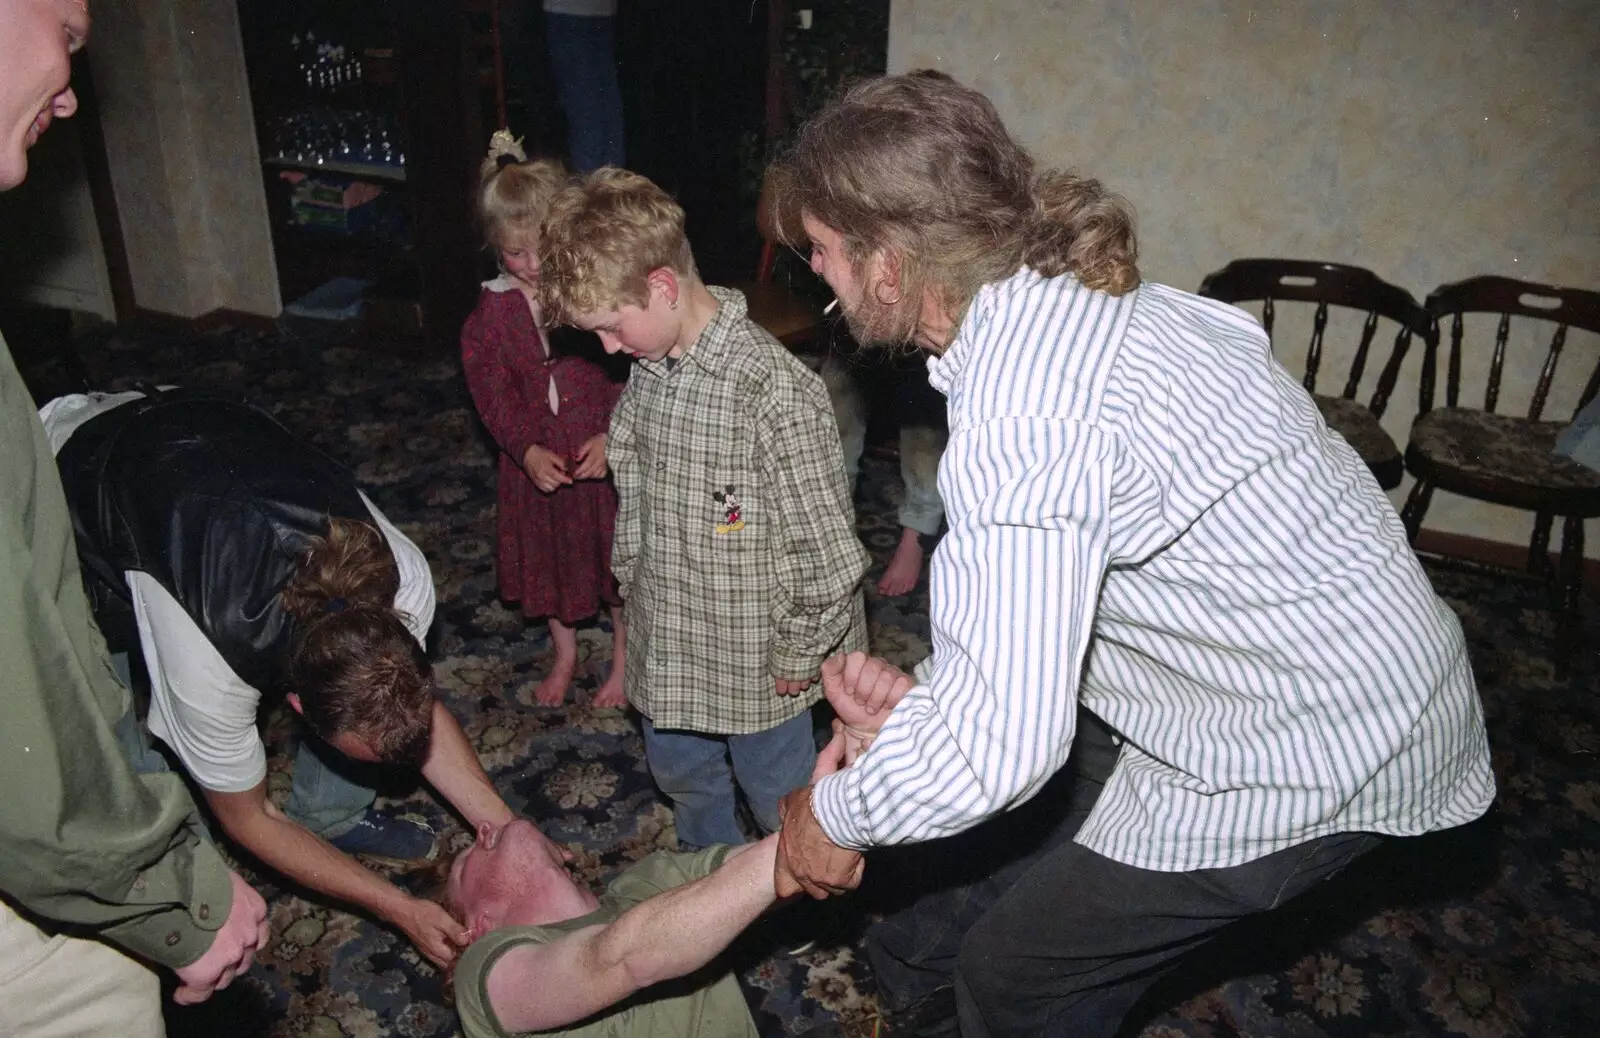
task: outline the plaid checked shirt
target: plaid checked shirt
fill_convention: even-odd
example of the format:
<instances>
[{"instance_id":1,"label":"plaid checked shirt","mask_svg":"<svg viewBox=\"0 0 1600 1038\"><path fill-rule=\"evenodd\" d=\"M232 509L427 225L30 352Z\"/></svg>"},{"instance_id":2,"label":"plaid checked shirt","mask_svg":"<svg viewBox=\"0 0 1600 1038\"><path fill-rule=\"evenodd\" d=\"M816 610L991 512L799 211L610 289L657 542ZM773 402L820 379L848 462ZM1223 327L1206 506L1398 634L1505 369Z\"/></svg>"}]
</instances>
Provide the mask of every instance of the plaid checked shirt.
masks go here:
<instances>
[{"instance_id":1,"label":"plaid checked shirt","mask_svg":"<svg viewBox=\"0 0 1600 1038\"><path fill-rule=\"evenodd\" d=\"M864 649L867 642L861 582L870 560L858 539L832 406L821 380L750 319L740 292L711 287L720 305L710 324L676 364L638 361L612 417L606 452L620 494L612 563L624 598L630 645L624 675L628 699L658 727L716 734L746 734L766 730L799 714L821 697L820 681L799 696L778 696L774 678L801 679L817 675L822 660L835 652Z\"/></svg>"}]
</instances>

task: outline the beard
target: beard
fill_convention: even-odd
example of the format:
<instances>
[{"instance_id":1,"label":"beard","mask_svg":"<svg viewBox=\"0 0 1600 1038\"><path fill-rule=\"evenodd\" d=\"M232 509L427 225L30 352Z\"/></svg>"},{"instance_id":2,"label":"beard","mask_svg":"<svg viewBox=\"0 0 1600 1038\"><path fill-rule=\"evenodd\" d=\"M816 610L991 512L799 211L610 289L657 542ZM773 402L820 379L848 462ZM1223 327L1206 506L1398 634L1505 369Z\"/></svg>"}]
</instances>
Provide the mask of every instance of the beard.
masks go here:
<instances>
[{"instance_id":1,"label":"beard","mask_svg":"<svg viewBox=\"0 0 1600 1038\"><path fill-rule=\"evenodd\" d=\"M904 307L886 305L863 296L853 307L840 300L841 312L851 336L862 346L889 348L903 347L911 343L916 330L915 314L906 312Z\"/></svg>"}]
</instances>

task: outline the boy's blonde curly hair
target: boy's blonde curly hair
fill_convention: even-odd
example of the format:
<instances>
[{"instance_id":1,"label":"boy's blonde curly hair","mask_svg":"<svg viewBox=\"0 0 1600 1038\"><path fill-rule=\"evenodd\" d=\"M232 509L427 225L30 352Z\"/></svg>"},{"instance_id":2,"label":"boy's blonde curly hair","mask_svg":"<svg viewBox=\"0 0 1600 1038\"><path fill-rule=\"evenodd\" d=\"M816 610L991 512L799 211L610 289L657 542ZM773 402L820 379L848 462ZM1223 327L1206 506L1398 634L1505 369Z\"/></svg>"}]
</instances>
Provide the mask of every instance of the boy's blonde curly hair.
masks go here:
<instances>
[{"instance_id":1,"label":"boy's blonde curly hair","mask_svg":"<svg viewBox=\"0 0 1600 1038\"><path fill-rule=\"evenodd\" d=\"M657 268L669 268L680 277L698 276L686 234L684 210L664 191L646 177L615 167L601 167L559 193L551 202L540 232L541 275L538 290L539 303L548 321L571 324L577 315L608 312L627 304L644 307L648 299L647 275Z\"/></svg>"}]
</instances>

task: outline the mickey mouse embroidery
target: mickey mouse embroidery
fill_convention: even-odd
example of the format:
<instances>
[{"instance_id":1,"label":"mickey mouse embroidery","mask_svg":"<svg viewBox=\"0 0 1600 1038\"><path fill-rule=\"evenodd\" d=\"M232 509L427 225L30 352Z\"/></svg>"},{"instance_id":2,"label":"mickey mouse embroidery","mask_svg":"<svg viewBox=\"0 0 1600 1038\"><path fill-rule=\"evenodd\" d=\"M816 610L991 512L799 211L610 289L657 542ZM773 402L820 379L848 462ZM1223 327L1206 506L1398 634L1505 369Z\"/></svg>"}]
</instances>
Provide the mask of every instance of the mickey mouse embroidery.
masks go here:
<instances>
[{"instance_id":1,"label":"mickey mouse embroidery","mask_svg":"<svg viewBox=\"0 0 1600 1038\"><path fill-rule=\"evenodd\" d=\"M712 492L713 499L720 505L723 516L722 522L718 523L715 528L716 534L726 534L742 530L745 524L742 518L741 506L735 494L735 486L729 483L723 491Z\"/></svg>"}]
</instances>

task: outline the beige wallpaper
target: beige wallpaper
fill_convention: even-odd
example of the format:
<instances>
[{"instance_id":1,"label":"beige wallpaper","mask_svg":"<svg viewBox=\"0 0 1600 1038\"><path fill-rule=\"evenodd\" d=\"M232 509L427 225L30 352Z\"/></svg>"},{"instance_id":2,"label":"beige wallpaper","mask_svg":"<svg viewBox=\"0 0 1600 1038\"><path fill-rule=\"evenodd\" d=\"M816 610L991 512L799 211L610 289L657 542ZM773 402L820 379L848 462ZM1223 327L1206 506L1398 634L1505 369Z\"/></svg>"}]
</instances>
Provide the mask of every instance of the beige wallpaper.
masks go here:
<instances>
[{"instance_id":1,"label":"beige wallpaper","mask_svg":"<svg viewBox=\"0 0 1600 1038\"><path fill-rule=\"evenodd\" d=\"M1145 276L1193 291L1205 273L1241 255L1303 257L1362 265L1422 296L1441 283L1488 273L1600 289L1600 25L1593 1L1513 0L1068 0L1064 2L893 0L890 38L890 71L936 66L989 94L1012 130L1045 165L1070 166L1103 179L1138 209ZM1429 528L1525 543L1530 523L1519 513L1438 495L1428 517ZM1568 416L1600 344L1575 334L1551 412ZM1401 445L1414 415L1419 352L1414 350L1384 424ZM1502 390L1501 411L1524 409L1542 358L1542 341ZM1280 358L1298 374L1305 344L1292 321L1276 336ZM1343 373L1348 357L1333 326L1323 371ZM1600 523L1588 524L1588 555L1600 558ZM1513 342L1529 351L1541 331L1529 326ZM1481 374L1469 365L1465 382L1481 400Z\"/></svg>"}]
</instances>

